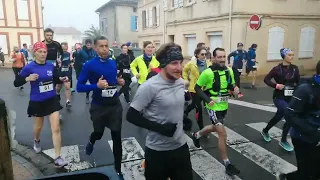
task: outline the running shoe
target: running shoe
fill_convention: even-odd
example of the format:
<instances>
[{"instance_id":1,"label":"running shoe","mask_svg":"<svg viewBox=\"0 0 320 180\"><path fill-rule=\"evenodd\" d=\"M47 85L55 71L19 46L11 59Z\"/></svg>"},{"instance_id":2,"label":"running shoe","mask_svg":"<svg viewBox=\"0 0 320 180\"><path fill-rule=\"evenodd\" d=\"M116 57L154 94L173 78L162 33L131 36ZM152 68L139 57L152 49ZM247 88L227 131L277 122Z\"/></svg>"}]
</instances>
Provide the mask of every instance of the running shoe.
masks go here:
<instances>
[{"instance_id":1,"label":"running shoe","mask_svg":"<svg viewBox=\"0 0 320 180\"><path fill-rule=\"evenodd\" d=\"M94 145L90 142L89 141L86 147L86 153L87 155L91 155L93 151L94 147Z\"/></svg>"},{"instance_id":2,"label":"running shoe","mask_svg":"<svg viewBox=\"0 0 320 180\"><path fill-rule=\"evenodd\" d=\"M228 174L230 176L236 175L240 174L240 170L239 170L233 165L232 164L228 164L226 167L226 174Z\"/></svg>"},{"instance_id":3,"label":"running shoe","mask_svg":"<svg viewBox=\"0 0 320 180\"><path fill-rule=\"evenodd\" d=\"M71 103L72 102L68 101L66 102L66 106L68 109L71 108Z\"/></svg>"},{"instance_id":4,"label":"running shoe","mask_svg":"<svg viewBox=\"0 0 320 180\"><path fill-rule=\"evenodd\" d=\"M59 156L59 157L56 158L54 162L55 167L60 168L64 167L65 166L69 164L63 159Z\"/></svg>"},{"instance_id":5,"label":"running shoe","mask_svg":"<svg viewBox=\"0 0 320 180\"><path fill-rule=\"evenodd\" d=\"M125 180L122 172L118 173L117 173L119 180Z\"/></svg>"},{"instance_id":6,"label":"running shoe","mask_svg":"<svg viewBox=\"0 0 320 180\"><path fill-rule=\"evenodd\" d=\"M40 153L42 150L40 143L40 139L39 141L34 140L34 144L33 149L34 149L36 153Z\"/></svg>"},{"instance_id":7,"label":"running shoe","mask_svg":"<svg viewBox=\"0 0 320 180\"><path fill-rule=\"evenodd\" d=\"M264 129L263 131L262 129L261 134L266 142L270 142L271 140L271 138L268 133L264 132Z\"/></svg>"},{"instance_id":8,"label":"running shoe","mask_svg":"<svg viewBox=\"0 0 320 180\"><path fill-rule=\"evenodd\" d=\"M284 149L289 152L293 151L295 149L287 142L279 142L279 145Z\"/></svg>"},{"instance_id":9,"label":"running shoe","mask_svg":"<svg viewBox=\"0 0 320 180\"><path fill-rule=\"evenodd\" d=\"M89 97L86 97L86 104L89 104L90 102Z\"/></svg>"},{"instance_id":10,"label":"running shoe","mask_svg":"<svg viewBox=\"0 0 320 180\"><path fill-rule=\"evenodd\" d=\"M198 148L200 148L200 140L196 137L196 133L194 133L196 132L192 133L192 138L194 145Z\"/></svg>"},{"instance_id":11,"label":"running shoe","mask_svg":"<svg viewBox=\"0 0 320 180\"><path fill-rule=\"evenodd\" d=\"M240 92L239 91L238 98L242 98L243 96L244 95Z\"/></svg>"},{"instance_id":12,"label":"running shoe","mask_svg":"<svg viewBox=\"0 0 320 180\"><path fill-rule=\"evenodd\" d=\"M282 173L278 175L277 176L277 180L287 180L286 175Z\"/></svg>"}]
</instances>

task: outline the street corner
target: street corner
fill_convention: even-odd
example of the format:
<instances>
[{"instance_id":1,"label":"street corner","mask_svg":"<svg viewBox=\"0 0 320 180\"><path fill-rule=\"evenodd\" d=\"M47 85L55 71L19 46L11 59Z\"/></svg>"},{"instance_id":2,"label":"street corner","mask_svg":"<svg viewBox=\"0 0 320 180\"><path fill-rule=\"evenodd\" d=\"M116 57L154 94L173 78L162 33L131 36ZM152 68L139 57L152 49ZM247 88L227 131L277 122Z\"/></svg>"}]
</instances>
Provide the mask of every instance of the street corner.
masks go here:
<instances>
[{"instance_id":1,"label":"street corner","mask_svg":"<svg viewBox=\"0 0 320 180\"><path fill-rule=\"evenodd\" d=\"M37 178L45 176L47 176L59 173L66 172L65 168L59 169L55 168L54 164L54 160L50 157L43 153L36 153L33 149L21 144L17 144L17 145L12 151L12 157L13 167L15 174L17 177L17 179L28 179L23 176L24 175L29 176L32 178ZM18 168L17 172L15 172L15 168ZM26 172L25 174L22 172Z\"/></svg>"}]
</instances>

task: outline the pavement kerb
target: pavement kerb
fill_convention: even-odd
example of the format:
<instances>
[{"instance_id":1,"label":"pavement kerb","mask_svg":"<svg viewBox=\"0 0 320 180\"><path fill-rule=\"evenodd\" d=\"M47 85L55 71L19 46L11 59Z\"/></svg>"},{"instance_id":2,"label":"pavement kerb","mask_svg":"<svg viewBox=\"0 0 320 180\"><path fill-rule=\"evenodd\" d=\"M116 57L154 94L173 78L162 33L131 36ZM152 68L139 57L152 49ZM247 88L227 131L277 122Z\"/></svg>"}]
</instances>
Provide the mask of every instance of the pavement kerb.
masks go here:
<instances>
[{"instance_id":1,"label":"pavement kerb","mask_svg":"<svg viewBox=\"0 0 320 180\"><path fill-rule=\"evenodd\" d=\"M14 160L17 160L18 162L22 161L24 167L25 167L33 174L38 178L39 177L49 176L55 174L63 172L67 172L65 171L67 170L63 169L58 170L58 169L54 167L54 160L50 157L43 153L36 153L33 149L28 147L28 146L18 143L16 147L12 149L12 153L18 158Z\"/></svg>"}]
</instances>

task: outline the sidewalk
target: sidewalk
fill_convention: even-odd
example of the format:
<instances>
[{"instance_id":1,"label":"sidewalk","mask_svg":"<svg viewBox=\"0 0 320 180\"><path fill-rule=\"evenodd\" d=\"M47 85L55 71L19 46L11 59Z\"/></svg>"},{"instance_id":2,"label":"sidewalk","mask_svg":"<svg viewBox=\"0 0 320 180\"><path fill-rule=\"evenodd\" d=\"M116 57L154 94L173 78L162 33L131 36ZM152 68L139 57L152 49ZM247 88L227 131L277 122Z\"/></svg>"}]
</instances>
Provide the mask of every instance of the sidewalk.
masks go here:
<instances>
[{"instance_id":1,"label":"sidewalk","mask_svg":"<svg viewBox=\"0 0 320 180\"><path fill-rule=\"evenodd\" d=\"M12 159L12 163L14 175L15 180L26 180L40 178L46 176L52 175L58 173L65 172L65 170L59 170L55 168L53 163L53 159L42 153L36 154L33 149L23 145L19 144L17 144L17 145L11 152Z\"/></svg>"}]
</instances>

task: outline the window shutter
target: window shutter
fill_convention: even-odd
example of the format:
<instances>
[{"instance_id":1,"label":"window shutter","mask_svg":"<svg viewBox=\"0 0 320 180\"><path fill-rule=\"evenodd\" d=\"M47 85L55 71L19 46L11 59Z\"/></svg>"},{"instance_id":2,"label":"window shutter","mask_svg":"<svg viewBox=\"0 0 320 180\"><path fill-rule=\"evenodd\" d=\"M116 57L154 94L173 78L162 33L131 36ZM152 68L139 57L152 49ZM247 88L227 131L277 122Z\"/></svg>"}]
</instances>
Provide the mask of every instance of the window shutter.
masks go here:
<instances>
[{"instance_id":1,"label":"window shutter","mask_svg":"<svg viewBox=\"0 0 320 180\"><path fill-rule=\"evenodd\" d=\"M149 8L149 14L148 12L149 16L149 27L153 27L153 18L152 7Z\"/></svg>"},{"instance_id":2,"label":"window shutter","mask_svg":"<svg viewBox=\"0 0 320 180\"><path fill-rule=\"evenodd\" d=\"M145 20L146 24L146 28L150 27L149 26L149 13L148 9L145 10L146 16Z\"/></svg>"},{"instance_id":3,"label":"window shutter","mask_svg":"<svg viewBox=\"0 0 320 180\"><path fill-rule=\"evenodd\" d=\"M304 27L306 28L302 28L300 32L300 36L299 53L299 57L302 58L313 57L314 53L315 35L316 30L312 27Z\"/></svg>"},{"instance_id":4,"label":"window shutter","mask_svg":"<svg viewBox=\"0 0 320 180\"><path fill-rule=\"evenodd\" d=\"M135 31L136 30L135 27L135 16L131 16L131 31Z\"/></svg>"},{"instance_id":5,"label":"window shutter","mask_svg":"<svg viewBox=\"0 0 320 180\"><path fill-rule=\"evenodd\" d=\"M21 20L29 20L28 1L19 0L17 1L18 15L18 19Z\"/></svg>"},{"instance_id":6,"label":"window shutter","mask_svg":"<svg viewBox=\"0 0 320 180\"><path fill-rule=\"evenodd\" d=\"M139 23L138 20L138 16L135 16L135 26L137 32L138 30L138 26L139 28L138 23Z\"/></svg>"},{"instance_id":7,"label":"window shutter","mask_svg":"<svg viewBox=\"0 0 320 180\"><path fill-rule=\"evenodd\" d=\"M157 19L156 25L159 26L160 24L160 7L158 4L156 7L156 21Z\"/></svg>"},{"instance_id":8,"label":"window shutter","mask_svg":"<svg viewBox=\"0 0 320 180\"><path fill-rule=\"evenodd\" d=\"M281 57L280 52L279 52L282 47L283 49L284 37L284 29L280 27L274 27L269 30L269 35L268 52L268 60L277 60L281 59Z\"/></svg>"},{"instance_id":9,"label":"window shutter","mask_svg":"<svg viewBox=\"0 0 320 180\"><path fill-rule=\"evenodd\" d=\"M183 7L184 4L184 0L178 0L178 7Z\"/></svg>"},{"instance_id":10,"label":"window shutter","mask_svg":"<svg viewBox=\"0 0 320 180\"><path fill-rule=\"evenodd\" d=\"M178 8L178 0L173 0L174 2L174 8Z\"/></svg>"},{"instance_id":11,"label":"window shutter","mask_svg":"<svg viewBox=\"0 0 320 180\"><path fill-rule=\"evenodd\" d=\"M167 9L168 1L167 0L163 0L163 8L165 12Z\"/></svg>"}]
</instances>

